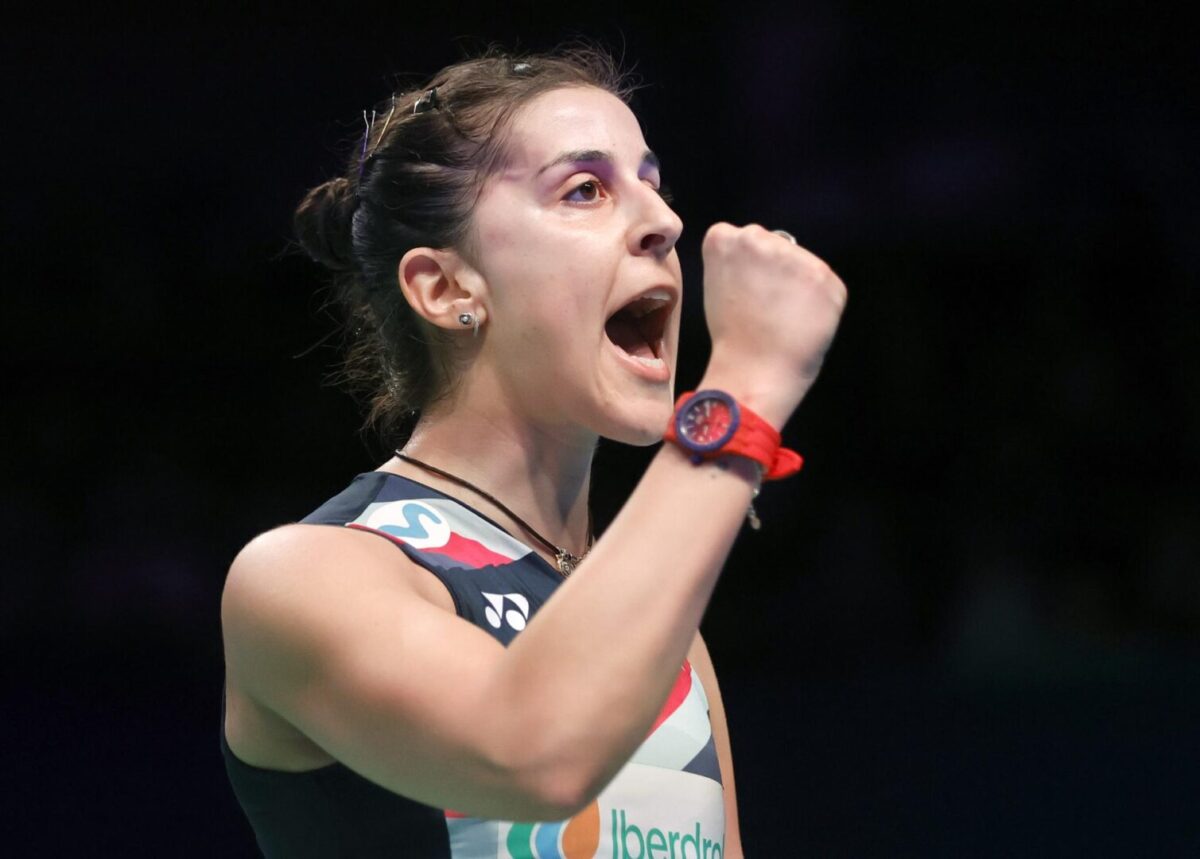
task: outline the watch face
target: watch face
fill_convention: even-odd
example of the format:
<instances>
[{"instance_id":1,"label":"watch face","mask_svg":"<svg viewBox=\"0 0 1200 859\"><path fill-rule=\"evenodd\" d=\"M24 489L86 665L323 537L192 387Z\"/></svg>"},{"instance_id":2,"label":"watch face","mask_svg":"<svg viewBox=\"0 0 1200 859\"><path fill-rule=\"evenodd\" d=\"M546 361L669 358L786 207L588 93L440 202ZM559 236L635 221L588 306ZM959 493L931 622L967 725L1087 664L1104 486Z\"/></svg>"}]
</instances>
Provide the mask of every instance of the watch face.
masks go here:
<instances>
[{"instance_id":1,"label":"watch face","mask_svg":"<svg viewBox=\"0 0 1200 859\"><path fill-rule=\"evenodd\" d=\"M676 435L690 448L699 451L710 451L720 448L731 438L737 427L739 418L736 404L730 396L718 391L707 391L696 394L677 413Z\"/></svg>"}]
</instances>

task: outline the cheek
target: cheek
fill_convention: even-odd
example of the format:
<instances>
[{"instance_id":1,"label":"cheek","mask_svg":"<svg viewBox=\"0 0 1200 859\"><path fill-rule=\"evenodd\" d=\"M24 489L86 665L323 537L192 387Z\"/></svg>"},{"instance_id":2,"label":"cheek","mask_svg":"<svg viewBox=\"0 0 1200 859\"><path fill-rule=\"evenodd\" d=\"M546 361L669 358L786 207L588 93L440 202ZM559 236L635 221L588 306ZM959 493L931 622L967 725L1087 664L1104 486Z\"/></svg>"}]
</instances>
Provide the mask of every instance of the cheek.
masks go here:
<instances>
[{"instance_id":1,"label":"cheek","mask_svg":"<svg viewBox=\"0 0 1200 859\"><path fill-rule=\"evenodd\" d=\"M542 331L553 341L593 341L603 330L605 308L611 296L611 272L603 266L606 262L573 247L544 247L506 256L494 270L496 277L492 280L493 300L508 318L518 317L524 320L523 328Z\"/></svg>"},{"instance_id":2,"label":"cheek","mask_svg":"<svg viewBox=\"0 0 1200 859\"><path fill-rule=\"evenodd\" d=\"M540 361L540 373L553 368L555 361L577 361L587 348L592 350L603 334L605 308L611 300L617 258L607 234L570 228L543 217L532 216L516 204L501 218L492 209L476 223L481 270L488 285L497 322L512 333L504 339L521 350L520 364L528 368Z\"/></svg>"},{"instance_id":3,"label":"cheek","mask_svg":"<svg viewBox=\"0 0 1200 859\"><path fill-rule=\"evenodd\" d=\"M503 314L499 321L500 344L513 369L520 376L545 380L549 378L575 377L595 360L596 331L602 332L603 321L581 301L581 293L565 289L559 281L538 282L530 278L514 284L498 307Z\"/></svg>"}]
</instances>

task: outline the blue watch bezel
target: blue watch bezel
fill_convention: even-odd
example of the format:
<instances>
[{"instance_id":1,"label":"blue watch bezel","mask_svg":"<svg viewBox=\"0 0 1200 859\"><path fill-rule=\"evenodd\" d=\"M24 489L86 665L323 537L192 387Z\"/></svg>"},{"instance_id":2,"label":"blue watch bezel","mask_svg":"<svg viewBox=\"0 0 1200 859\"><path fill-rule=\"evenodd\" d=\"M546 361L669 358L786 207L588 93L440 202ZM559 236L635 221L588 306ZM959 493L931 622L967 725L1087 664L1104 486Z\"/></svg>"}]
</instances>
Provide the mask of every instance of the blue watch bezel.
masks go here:
<instances>
[{"instance_id":1,"label":"blue watch bezel","mask_svg":"<svg viewBox=\"0 0 1200 859\"><path fill-rule=\"evenodd\" d=\"M694 392L676 411L674 418L675 437L678 443L697 454L704 454L716 451L725 446L735 434L740 424L740 411L736 400L724 391L712 389ZM731 415L731 422L725 434L715 441L704 444L697 443L688 438L683 429L683 423L685 416L700 400L717 399L727 406Z\"/></svg>"}]
</instances>

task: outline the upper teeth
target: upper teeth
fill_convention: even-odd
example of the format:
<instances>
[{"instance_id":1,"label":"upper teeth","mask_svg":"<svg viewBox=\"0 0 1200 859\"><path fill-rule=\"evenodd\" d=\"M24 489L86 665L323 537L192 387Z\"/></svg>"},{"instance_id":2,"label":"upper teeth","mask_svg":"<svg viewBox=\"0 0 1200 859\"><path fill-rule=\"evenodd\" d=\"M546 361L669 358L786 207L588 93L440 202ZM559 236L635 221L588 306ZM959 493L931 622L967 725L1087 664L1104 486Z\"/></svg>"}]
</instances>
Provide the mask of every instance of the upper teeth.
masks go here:
<instances>
[{"instance_id":1,"label":"upper teeth","mask_svg":"<svg viewBox=\"0 0 1200 859\"><path fill-rule=\"evenodd\" d=\"M630 306L629 310L635 318L640 318L654 311L670 301L670 294L664 290L654 290L639 298Z\"/></svg>"}]
</instances>

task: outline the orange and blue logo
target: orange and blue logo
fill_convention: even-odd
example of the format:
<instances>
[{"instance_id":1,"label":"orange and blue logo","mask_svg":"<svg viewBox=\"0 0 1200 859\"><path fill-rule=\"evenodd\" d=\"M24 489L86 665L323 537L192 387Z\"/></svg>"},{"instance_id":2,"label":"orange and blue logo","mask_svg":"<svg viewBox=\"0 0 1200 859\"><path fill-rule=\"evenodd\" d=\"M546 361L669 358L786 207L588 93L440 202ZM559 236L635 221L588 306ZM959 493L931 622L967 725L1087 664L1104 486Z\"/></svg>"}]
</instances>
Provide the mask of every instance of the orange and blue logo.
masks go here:
<instances>
[{"instance_id":1,"label":"orange and blue logo","mask_svg":"<svg viewBox=\"0 0 1200 859\"><path fill-rule=\"evenodd\" d=\"M590 859L595 856L600 840L600 819L598 803L595 801L574 816L565 821L537 823L514 823L509 830L506 845L510 859Z\"/></svg>"}]
</instances>

